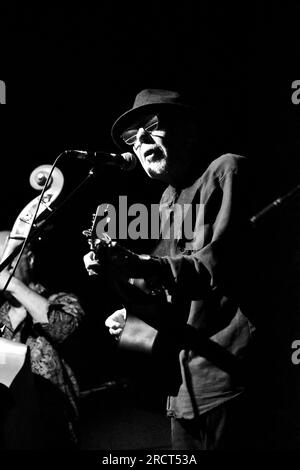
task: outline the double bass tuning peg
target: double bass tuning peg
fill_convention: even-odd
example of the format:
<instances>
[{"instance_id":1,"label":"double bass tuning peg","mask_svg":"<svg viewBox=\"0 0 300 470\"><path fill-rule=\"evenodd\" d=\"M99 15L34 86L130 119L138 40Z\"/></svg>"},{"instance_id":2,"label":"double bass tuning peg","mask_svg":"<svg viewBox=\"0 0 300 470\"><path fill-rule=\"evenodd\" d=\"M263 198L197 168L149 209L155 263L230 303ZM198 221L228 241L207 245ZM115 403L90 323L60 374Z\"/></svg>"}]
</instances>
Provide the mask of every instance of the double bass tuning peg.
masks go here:
<instances>
[{"instance_id":1,"label":"double bass tuning peg","mask_svg":"<svg viewBox=\"0 0 300 470\"><path fill-rule=\"evenodd\" d=\"M48 177L46 172L43 172L41 171L36 174L35 180L38 186L42 187L44 186L46 182ZM48 184L51 185L52 181L53 181L52 177L51 177Z\"/></svg>"}]
</instances>

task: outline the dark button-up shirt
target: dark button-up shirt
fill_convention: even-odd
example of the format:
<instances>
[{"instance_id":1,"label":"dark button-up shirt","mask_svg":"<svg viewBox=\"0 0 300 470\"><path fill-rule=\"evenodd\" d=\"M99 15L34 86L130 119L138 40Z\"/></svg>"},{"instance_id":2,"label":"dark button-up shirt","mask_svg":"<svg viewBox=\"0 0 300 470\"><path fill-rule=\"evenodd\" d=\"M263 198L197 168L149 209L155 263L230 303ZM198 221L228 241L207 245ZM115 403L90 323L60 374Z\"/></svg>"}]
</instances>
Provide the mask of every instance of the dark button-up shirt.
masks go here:
<instances>
[{"instance_id":1,"label":"dark button-up shirt","mask_svg":"<svg viewBox=\"0 0 300 470\"><path fill-rule=\"evenodd\" d=\"M174 308L174 315L181 316L181 320L206 335L212 341L220 346L240 364L246 361L255 328L241 307L247 278L250 248L249 242L251 230L249 220L247 168L247 158L227 153L213 161L202 175L189 187L179 190L171 186L166 189L161 199L160 208L162 222L162 234L164 229L163 225L173 211L170 223L170 238L166 232L155 253L160 259L164 269L165 276L164 280L169 289L171 302ZM179 355L182 381L176 396L170 397L168 405L169 414L181 418L193 418L197 413L201 414L242 393L245 387L243 380L238 380L225 368L219 367L208 354L201 355L191 347L182 350ZM186 210L192 207L196 209L191 231L189 226L184 226L182 212L185 204Z\"/></svg>"}]
</instances>

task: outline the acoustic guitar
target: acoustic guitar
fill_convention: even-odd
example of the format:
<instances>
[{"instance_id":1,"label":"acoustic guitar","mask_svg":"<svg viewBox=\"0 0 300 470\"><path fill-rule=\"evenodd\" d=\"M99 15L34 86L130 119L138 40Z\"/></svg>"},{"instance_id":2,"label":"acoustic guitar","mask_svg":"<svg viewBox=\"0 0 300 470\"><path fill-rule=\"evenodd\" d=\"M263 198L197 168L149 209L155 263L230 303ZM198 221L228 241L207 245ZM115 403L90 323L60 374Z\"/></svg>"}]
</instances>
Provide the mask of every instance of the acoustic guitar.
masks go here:
<instances>
[{"instance_id":1,"label":"acoustic guitar","mask_svg":"<svg viewBox=\"0 0 300 470\"><path fill-rule=\"evenodd\" d=\"M119 347L129 350L147 354L153 354L158 346L159 339L169 328L170 322L164 322L159 318L161 313L165 316L165 312L168 307L168 300L167 293L162 289L156 290L144 279L124 279L120 277L111 281L114 282L114 289L120 298L127 313L125 326L119 338ZM103 223L103 210L98 206L95 214L93 214L91 228L83 231L83 234L87 239L90 248L101 261L104 266L103 273L105 273L105 259L107 254L107 250L111 246L112 240L106 232L97 233L97 226L99 221L102 220L101 227L105 226ZM108 225L110 221L107 216L106 224Z\"/></svg>"},{"instance_id":2,"label":"acoustic guitar","mask_svg":"<svg viewBox=\"0 0 300 470\"><path fill-rule=\"evenodd\" d=\"M116 291L121 298L127 313L125 325L119 339L119 346L128 350L151 355L161 361L161 365L170 371L169 375L173 380L170 386L177 386L180 374L178 367L178 354L183 349L192 350L194 354L205 357L223 370L234 376L239 380L244 377L244 373L237 358L230 352L208 337L207 332L197 330L190 325L180 320L182 312L175 312L176 307L171 303L167 292L163 289L153 289L145 279L126 279L116 279L115 286ZM99 220L103 220L103 215L99 205L93 217L91 228L82 232L88 239L89 246L105 266L105 258L112 241L107 233L97 233L97 224ZM179 318L180 324L174 320ZM110 219L107 218L107 225Z\"/></svg>"}]
</instances>

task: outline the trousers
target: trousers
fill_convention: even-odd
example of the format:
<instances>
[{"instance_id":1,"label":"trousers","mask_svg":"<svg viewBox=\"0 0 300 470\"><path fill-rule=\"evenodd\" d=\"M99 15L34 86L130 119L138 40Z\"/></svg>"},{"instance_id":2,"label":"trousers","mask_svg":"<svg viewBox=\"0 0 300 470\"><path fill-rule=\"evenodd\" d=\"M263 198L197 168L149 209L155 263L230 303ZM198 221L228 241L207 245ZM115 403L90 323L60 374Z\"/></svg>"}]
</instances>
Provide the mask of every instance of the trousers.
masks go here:
<instances>
[{"instance_id":1,"label":"trousers","mask_svg":"<svg viewBox=\"0 0 300 470\"><path fill-rule=\"evenodd\" d=\"M261 414L257 411L250 406L244 397L238 396L216 407L209 411L199 415L193 419L183 419L171 418L171 437L173 450L262 450L268 445L266 429Z\"/></svg>"}]
</instances>

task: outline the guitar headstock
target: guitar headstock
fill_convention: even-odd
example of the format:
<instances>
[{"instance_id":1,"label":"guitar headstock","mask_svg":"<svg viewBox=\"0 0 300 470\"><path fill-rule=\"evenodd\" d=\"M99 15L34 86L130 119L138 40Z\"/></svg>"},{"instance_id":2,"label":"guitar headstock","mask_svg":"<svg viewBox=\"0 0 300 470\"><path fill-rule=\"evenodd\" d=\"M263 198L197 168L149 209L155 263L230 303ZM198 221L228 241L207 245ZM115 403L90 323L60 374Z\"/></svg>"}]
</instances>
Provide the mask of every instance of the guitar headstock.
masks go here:
<instances>
[{"instance_id":1,"label":"guitar headstock","mask_svg":"<svg viewBox=\"0 0 300 470\"><path fill-rule=\"evenodd\" d=\"M102 232L99 238L99 234L97 232L97 227L99 220L103 221L103 206L98 206L95 213L93 214L91 227L88 229L83 231L82 234L86 237L91 250L97 252L101 248L110 246L111 242L111 238L106 232ZM106 226L110 222L110 218L106 215Z\"/></svg>"}]
</instances>

